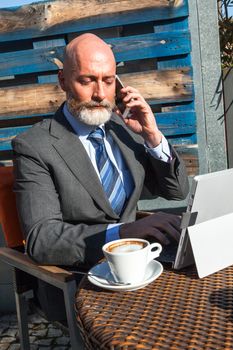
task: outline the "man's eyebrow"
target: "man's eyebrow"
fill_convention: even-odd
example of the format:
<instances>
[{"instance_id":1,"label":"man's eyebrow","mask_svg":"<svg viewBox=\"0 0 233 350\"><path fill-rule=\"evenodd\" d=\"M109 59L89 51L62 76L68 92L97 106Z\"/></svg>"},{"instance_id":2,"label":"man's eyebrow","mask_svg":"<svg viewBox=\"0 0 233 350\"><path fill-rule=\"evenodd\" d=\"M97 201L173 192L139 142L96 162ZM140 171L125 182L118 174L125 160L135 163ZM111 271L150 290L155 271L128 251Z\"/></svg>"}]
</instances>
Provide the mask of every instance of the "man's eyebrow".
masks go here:
<instances>
[{"instance_id":1,"label":"man's eyebrow","mask_svg":"<svg viewBox=\"0 0 233 350\"><path fill-rule=\"evenodd\" d=\"M79 78L88 78L94 79L98 78L94 75L90 74L83 74L79 75ZM112 75L105 75L104 74L103 79L115 79L115 75L114 74Z\"/></svg>"},{"instance_id":2,"label":"man's eyebrow","mask_svg":"<svg viewBox=\"0 0 233 350\"><path fill-rule=\"evenodd\" d=\"M93 75L85 74L82 74L78 76L82 78L85 77L95 78L95 76Z\"/></svg>"},{"instance_id":3,"label":"man's eyebrow","mask_svg":"<svg viewBox=\"0 0 233 350\"><path fill-rule=\"evenodd\" d=\"M104 76L104 78L114 78L115 80L115 75L106 75L108 76Z\"/></svg>"}]
</instances>

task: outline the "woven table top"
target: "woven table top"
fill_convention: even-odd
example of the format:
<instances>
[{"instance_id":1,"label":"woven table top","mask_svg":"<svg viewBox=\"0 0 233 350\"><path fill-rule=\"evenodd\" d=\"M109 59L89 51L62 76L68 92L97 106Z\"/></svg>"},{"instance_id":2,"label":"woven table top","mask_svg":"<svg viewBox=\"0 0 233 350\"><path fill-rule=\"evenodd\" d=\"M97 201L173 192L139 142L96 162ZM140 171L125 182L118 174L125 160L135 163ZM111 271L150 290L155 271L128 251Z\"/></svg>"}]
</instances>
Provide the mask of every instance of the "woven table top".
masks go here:
<instances>
[{"instance_id":1,"label":"woven table top","mask_svg":"<svg viewBox=\"0 0 233 350\"><path fill-rule=\"evenodd\" d=\"M136 291L120 292L108 291L92 285L84 276L76 296L76 309L77 321L84 339L86 349L174 349L214 349L233 349L233 267L231 267L199 280L194 267L178 272L173 270L165 269L159 278L144 288Z\"/></svg>"}]
</instances>

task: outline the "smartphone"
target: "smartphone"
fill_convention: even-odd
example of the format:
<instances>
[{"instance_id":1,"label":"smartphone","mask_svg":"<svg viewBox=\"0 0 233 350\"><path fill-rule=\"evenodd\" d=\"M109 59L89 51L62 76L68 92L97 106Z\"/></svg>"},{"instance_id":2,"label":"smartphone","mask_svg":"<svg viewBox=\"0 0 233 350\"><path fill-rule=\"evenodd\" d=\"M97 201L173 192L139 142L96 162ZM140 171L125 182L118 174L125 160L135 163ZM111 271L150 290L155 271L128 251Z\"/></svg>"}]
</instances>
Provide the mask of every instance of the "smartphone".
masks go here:
<instances>
[{"instance_id":1,"label":"smartphone","mask_svg":"<svg viewBox=\"0 0 233 350\"><path fill-rule=\"evenodd\" d=\"M125 106L123 102L122 93L121 95L121 90L124 86L118 75L116 75L116 104L121 113L123 118L130 118L130 108L125 108Z\"/></svg>"}]
</instances>

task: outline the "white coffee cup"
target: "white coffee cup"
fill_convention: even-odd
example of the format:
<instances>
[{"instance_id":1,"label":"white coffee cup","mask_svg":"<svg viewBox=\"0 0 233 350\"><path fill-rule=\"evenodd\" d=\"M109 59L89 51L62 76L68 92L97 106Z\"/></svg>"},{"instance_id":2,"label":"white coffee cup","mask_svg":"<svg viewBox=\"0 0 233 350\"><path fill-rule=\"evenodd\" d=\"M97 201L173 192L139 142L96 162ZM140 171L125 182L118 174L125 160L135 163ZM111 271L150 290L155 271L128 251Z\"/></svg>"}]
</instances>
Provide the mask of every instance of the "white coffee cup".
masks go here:
<instances>
[{"instance_id":1,"label":"white coffee cup","mask_svg":"<svg viewBox=\"0 0 233 350\"><path fill-rule=\"evenodd\" d=\"M150 244L147 240L142 239L130 238L132 239L125 238L127 239L121 239L109 242L104 245L102 249L105 256L109 265L111 272L114 278L117 282L130 283L134 284L139 283L144 280L147 266L150 261L158 257L162 250L162 246L158 243L154 243Z\"/></svg>"}]
</instances>

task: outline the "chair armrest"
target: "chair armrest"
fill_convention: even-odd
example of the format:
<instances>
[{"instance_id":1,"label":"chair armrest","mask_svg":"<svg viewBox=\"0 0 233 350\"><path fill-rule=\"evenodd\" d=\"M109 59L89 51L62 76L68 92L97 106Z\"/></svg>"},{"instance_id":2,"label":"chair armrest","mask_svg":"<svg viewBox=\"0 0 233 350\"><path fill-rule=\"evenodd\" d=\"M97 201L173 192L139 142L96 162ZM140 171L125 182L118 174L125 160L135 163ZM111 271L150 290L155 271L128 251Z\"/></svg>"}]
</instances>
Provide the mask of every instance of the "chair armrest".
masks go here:
<instances>
[{"instance_id":1,"label":"chair armrest","mask_svg":"<svg viewBox=\"0 0 233 350\"><path fill-rule=\"evenodd\" d=\"M65 283L67 283L70 281L75 280L75 274L59 267L55 266L43 266L39 265L31 259L25 254L16 250L10 248L0 247L0 260L7 264L11 265L14 268L16 268L40 279L59 288L63 288Z\"/></svg>"}]
</instances>

